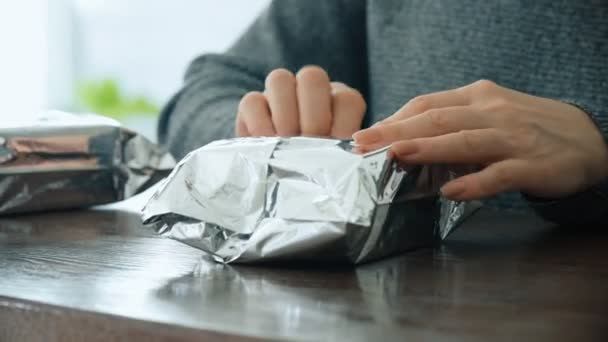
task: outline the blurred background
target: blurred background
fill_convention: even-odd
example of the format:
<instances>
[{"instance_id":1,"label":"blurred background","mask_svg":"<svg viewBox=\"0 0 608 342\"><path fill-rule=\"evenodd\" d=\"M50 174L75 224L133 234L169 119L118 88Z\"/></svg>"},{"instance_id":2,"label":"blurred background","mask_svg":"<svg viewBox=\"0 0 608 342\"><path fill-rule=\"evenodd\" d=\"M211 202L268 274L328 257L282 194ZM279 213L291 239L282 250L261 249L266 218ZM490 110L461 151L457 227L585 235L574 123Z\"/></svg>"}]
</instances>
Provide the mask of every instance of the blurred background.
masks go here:
<instances>
[{"instance_id":1,"label":"blurred background","mask_svg":"<svg viewBox=\"0 0 608 342\"><path fill-rule=\"evenodd\" d=\"M78 112L94 112L112 117L154 139L157 113L171 95L179 89L184 72L189 62L199 54L223 51L241 34L270 1L268 0L127 0L5 0L0 3L0 121L18 116L32 116L47 108Z\"/></svg>"}]
</instances>

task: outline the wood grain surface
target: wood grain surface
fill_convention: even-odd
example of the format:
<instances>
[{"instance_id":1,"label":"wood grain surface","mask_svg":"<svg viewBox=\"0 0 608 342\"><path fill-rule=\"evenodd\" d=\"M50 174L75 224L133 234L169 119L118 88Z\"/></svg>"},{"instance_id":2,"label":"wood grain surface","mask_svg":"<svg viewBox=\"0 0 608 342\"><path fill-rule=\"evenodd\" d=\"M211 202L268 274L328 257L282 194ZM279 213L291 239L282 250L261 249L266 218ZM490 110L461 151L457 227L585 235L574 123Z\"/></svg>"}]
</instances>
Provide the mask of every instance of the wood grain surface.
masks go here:
<instances>
[{"instance_id":1,"label":"wood grain surface","mask_svg":"<svg viewBox=\"0 0 608 342\"><path fill-rule=\"evenodd\" d=\"M418 250L402 256L353 268L324 265L224 266L206 260L200 251L174 241L159 237L141 225L138 215L114 210L93 210L0 218L0 341L174 341L274 339L349 341L387 340L522 341L608 341L608 231L603 227L555 227L533 217L481 212L438 247Z\"/></svg>"}]
</instances>

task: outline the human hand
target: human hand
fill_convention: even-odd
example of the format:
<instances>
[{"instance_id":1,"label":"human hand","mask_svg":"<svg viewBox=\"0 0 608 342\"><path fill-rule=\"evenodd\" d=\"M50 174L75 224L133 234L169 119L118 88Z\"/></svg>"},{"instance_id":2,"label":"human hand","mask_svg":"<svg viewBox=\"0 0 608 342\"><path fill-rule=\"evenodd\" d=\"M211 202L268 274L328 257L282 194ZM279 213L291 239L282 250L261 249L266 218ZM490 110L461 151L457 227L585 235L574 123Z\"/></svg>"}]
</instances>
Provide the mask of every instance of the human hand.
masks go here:
<instances>
[{"instance_id":1,"label":"human hand","mask_svg":"<svg viewBox=\"0 0 608 342\"><path fill-rule=\"evenodd\" d=\"M567 196L599 183L608 177L608 148L601 134L588 115L577 107L558 101L529 95L499 86L489 81L482 80L461 88L420 96L410 101L393 115L373 127L356 133L353 139L365 149L374 149L391 143L390 156L406 165L443 163L480 165L481 170L458 178L444 185L441 190L443 196L456 200L468 200L484 198L506 191L520 191L533 196L547 198L557 198Z\"/></svg>"},{"instance_id":2,"label":"human hand","mask_svg":"<svg viewBox=\"0 0 608 342\"><path fill-rule=\"evenodd\" d=\"M266 77L264 93L258 92L247 93L240 102L235 127L237 136L296 136L300 135L313 136L328 136L347 139L355 132L361 128L361 124L366 108L366 104L361 94L356 90L338 82L331 82L326 72L318 66L308 66L301 69L295 76L290 72L284 69L276 69Z\"/></svg>"}]
</instances>

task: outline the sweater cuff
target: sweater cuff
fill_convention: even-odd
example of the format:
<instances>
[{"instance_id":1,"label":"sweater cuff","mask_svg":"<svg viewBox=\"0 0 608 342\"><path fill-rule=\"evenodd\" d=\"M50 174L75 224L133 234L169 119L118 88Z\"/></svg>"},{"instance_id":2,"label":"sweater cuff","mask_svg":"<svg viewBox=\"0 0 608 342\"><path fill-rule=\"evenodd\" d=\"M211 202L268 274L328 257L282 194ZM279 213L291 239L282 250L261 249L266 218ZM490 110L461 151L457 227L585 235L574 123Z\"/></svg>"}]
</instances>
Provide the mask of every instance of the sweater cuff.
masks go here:
<instances>
[{"instance_id":1,"label":"sweater cuff","mask_svg":"<svg viewBox=\"0 0 608 342\"><path fill-rule=\"evenodd\" d=\"M578 108L589 115L589 116L604 138L604 140L608 145L608 112L605 110L595 108L589 105L583 104L575 100L567 99L560 100L565 103L569 104Z\"/></svg>"},{"instance_id":2,"label":"sweater cuff","mask_svg":"<svg viewBox=\"0 0 608 342\"><path fill-rule=\"evenodd\" d=\"M523 194L529 205L538 215L547 220L560 224L591 224L603 222L608 218L608 179L603 183L595 186L585 191L563 198L555 200L547 200Z\"/></svg>"}]
</instances>

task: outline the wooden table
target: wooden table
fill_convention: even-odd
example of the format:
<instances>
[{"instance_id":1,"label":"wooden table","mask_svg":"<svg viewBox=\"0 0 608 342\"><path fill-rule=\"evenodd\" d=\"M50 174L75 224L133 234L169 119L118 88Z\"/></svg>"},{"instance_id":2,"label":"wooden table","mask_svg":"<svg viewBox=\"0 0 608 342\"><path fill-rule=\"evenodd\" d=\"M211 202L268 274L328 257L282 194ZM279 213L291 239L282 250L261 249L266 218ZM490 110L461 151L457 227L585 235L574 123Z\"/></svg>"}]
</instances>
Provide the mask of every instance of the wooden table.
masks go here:
<instances>
[{"instance_id":1,"label":"wooden table","mask_svg":"<svg viewBox=\"0 0 608 342\"><path fill-rule=\"evenodd\" d=\"M608 341L608 230L602 228L557 228L531 217L481 212L437 249L423 249L398 257L357 267L288 267L224 266L205 261L200 251L174 241L158 237L141 226L138 215L112 210L55 213L0 219L0 341L103 341L122 340L169 341L196 341L213 338L230 340L273 339L372 341L412 340L547 341Z\"/></svg>"}]
</instances>

